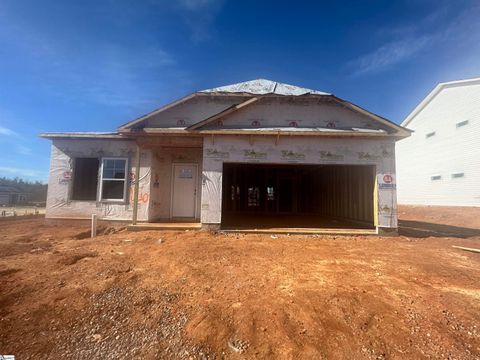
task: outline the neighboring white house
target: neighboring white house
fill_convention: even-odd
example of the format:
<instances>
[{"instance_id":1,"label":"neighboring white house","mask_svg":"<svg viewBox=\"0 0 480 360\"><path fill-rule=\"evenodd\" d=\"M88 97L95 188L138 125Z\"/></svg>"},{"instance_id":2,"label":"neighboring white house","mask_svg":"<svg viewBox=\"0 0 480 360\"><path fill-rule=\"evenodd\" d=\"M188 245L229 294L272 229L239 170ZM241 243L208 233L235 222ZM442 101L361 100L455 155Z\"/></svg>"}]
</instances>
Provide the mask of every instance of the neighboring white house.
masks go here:
<instances>
[{"instance_id":1,"label":"neighboring white house","mask_svg":"<svg viewBox=\"0 0 480 360\"><path fill-rule=\"evenodd\" d=\"M308 227L313 228L331 227L373 229L379 231L394 231L397 227L394 142L411 134L406 129L331 94L260 79L232 85L200 91L178 100L138 119L121 126L113 133L46 133L41 136L52 140L52 148L46 217L51 218L76 218L87 219L94 213L103 219L141 222L195 221L208 228Z\"/></svg>"},{"instance_id":2,"label":"neighboring white house","mask_svg":"<svg viewBox=\"0 0 480 360\"><path fill-rule=\"evenodd\" d=\"M402 204L440 205L457 206L480 206L480 78L465 80L439 83L435 88L413 111L404 121L401 125L415 131L411 136L396 143L398 195L398 201Z\"/></svg>"}]
</instances>

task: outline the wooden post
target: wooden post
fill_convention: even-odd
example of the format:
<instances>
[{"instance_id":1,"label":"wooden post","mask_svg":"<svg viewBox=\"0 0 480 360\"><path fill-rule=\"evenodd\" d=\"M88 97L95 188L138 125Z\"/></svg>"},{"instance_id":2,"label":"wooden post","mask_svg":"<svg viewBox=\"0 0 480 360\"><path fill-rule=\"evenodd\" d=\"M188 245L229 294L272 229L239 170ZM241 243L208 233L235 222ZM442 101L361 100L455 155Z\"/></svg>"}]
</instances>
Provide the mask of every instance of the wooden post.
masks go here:
<instances>
[{"instance_id":1,"label":"wooden post","mask_svg":"<svg viewBox=\"0 0 480 360\"><path fill-rule=\"evenodd\" d=\"M374 219L374 224L378 230L379 221L378 206L378 190L379 190L377 178L376 169L374 166L374 173L375 176L374 181L374 190L373 199Z\"/></svg>"},{"instance_id":2,"label":"wooden post","mask_svg":"<svg viewBox=\"0 0 480 360\"><path fill-rule=\"evenodd\" d=\"M91 238L94 238L96 236L97 226L97 216L96 214L92 214L91 223Z\"/></svg>"},{"instance_id":3,"label":"wooden post","mask_svg":"<svg viewBox=\"0 0 480 360\"><path fill-rule=\"evenodd\" d=\"M132 223L134 225L137 223L138 207L139 183L140 173L140 146L137 144L135 171L134 196Z\"/></svg>"}]
</instances>

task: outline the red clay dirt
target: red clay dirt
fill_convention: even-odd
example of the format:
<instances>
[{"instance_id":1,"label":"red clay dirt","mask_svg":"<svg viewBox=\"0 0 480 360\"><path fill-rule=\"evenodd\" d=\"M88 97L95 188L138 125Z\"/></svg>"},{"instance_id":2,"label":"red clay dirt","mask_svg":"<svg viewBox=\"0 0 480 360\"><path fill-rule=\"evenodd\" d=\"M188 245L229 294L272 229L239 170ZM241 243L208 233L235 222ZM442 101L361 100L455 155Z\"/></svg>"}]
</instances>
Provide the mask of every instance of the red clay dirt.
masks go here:
<instances>
[{"instance_id":1,"label":"red clay dirt","mask_svg":"<svg viewBox=\"0 0 480 360\"><path fill-rule=\"evenodd\" d=\"M106 229L94 239L88 238L88 225L76 223L48 225L41 219L14 219L0 221L0 354L14 354L19 359L113 359L125 357L147 359L340 359L480 359L480 254L453 249L452 245L480 248L480 208L400 207L401 235L396 237L271 235L259 234L233 234L186 231L150 231L134 233L121 229Z\"/></svg>"}]
</instances>

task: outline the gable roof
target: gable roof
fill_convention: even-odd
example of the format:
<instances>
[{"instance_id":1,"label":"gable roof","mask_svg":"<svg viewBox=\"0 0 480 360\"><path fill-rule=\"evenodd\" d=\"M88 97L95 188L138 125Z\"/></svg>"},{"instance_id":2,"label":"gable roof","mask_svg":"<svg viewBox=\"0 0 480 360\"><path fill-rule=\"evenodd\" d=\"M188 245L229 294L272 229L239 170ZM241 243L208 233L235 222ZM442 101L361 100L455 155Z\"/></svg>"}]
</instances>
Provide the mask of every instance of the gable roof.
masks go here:
<instances>
[{"instance_id":1,"label":"gable roof","mask_svg":"<svg viewBox=\"0 0 480 360\"><path fill-rule=\"evenodd\" d=\"M327 97L336 103L350 110L368 117L396 131L398 136L409 136L412 131L378 115L368 111L357 105L339 98L333 95L327 95ZM209 117L186 128L186 130L201 130L202 127L251 105L257 102L263 96L257 96L249 98L245 101L235 105L233 105ZM211 132L222 131L221 129L215 130L210 129ZM323 131L329 131L329 129L323 129ZM320 130L322 128L316 128L316 130ZM356 129L352 131L358 131L359 128ZM254 131L258 132L259 128Z\"/></svg>"},{"instance_id":2,"label":"gable roof","mask_svg":"<svg viewBox=\"0 0 480 360\"><path fill-rule=\"evenodd\" d=\"M270 94L290 96L297 96L309 94L318 95L331 95L331 94L315 90L300 87L265 79L258 79L219 87L209 89L201 90L172 102L162 107L124 124L117 129L120 131L125 130L139 124L145 120L151 117L189 100L197 96L218 94L227 95L245 94L252 95L263 95Z\"/></svg>"},{"instance_id":3,"label":"gable roof","mask_svg":"<svg viewBox=\"0 0 480 360\"><path fill-rule=\"evenodd\" d=\"M308 94L325 95L331 95L328 93L287 84L265 79L256 79L248 81L199 91L202 93L245 93L259 95L271 94L297 96Z\"/></svg>"},{"instance_id":4,"label":"gable roof","mask_svg":"<svg viewBox=\"0 0 480 360\"><path fill-rule=\"evenodd\" d=\"M262 97L272 96L289 97L316 96L329 98L347 108L351 110L362 114L389 127L395 131L395 136L405 137L409 136L411 131L401 126L345 100L339 98L329 93L319 91L287 84L265 79L258 79L199 91L184 97L162 107L123 125L118 128L119 133L129 132L153 116L163 112L196 97L203 96L218 96L239 97L238 103L230 106L186 128L179 128L178 131L188 133L201 130L203 126L253 104ZM166 133L168 129L164 129Z\"/></svg>"},{"instance_id":5,"label":"gable roof","mask_svg":"<svg viewBox=\"0 0 480 360\"><path fill-rule=\"evenodd\" d=\"M440 83L418 104L415 108L405 119L401 124L401 126L407 126L416 116L444 89L450 87L464 86L480 84L480 78L472 78L470 79L460 80Z\"/></svg>"}]
</instances>

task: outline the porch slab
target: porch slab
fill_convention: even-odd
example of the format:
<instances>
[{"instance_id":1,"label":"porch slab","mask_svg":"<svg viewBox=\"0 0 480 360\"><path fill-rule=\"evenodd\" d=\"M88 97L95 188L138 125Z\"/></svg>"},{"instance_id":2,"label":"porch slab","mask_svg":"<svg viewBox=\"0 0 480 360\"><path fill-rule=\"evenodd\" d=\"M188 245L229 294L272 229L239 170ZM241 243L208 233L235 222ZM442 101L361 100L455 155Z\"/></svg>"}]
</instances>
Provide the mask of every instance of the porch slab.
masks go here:
<instances>
[{"instance_id":1,"label":"porch slab","mask_svg":"<svg viewBox=\"0 0 480 360\"><path fill-rule=\"evenodd\" d=\"M176 223L170 222L168 223L138 223L134 225L133 224L127 225L127 229L131 231L159 230L201 230L201 223L192 223L178 222Z\"/></svg>"}]
</instances>

